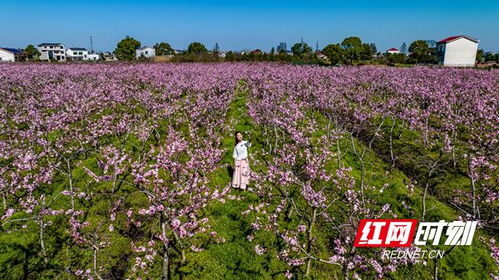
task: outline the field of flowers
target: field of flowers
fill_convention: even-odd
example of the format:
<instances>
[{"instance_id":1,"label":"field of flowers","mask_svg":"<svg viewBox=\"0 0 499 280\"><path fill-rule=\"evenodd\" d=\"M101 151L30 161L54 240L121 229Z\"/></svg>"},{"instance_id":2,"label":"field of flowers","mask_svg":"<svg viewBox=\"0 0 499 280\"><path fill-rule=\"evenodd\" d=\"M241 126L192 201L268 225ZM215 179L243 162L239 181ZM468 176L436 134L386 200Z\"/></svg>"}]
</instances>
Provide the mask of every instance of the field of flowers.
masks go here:
<instances>
[{"instance_id":1,"label":"field of flowers","mask_svg":"<svg viewBox=\"0 0 499 280\"><path fill-rule=\"evenodd\" d=\"M467 69L351 67L332 68L270 64L13 64L0 67L0 279L414 279L485 279L498 277L499 251L496 242L499 230L499 72ZM444 259L400 260L382 260L381 249L352 247L359 220L365 218L410 218L425 221L479 220L479 227L472 246L426 246L446 251ZM230 170L235 130L241 130L252 143L250 150L251 181L248 192L230 188Z\"/></svg>"}]
</instances>

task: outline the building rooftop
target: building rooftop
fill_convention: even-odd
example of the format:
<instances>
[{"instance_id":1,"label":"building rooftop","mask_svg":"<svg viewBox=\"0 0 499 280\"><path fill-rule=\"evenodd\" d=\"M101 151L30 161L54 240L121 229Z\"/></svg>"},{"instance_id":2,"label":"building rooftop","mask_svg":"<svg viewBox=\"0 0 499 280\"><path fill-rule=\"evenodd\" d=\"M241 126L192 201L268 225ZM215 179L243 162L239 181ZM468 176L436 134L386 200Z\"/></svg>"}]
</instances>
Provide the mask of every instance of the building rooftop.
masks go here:
<instances>
[{"instance_id":1,"label":"building rooftop","mask_svg":"<svg viewBox=\"0 0 499 280\"><path fill-rule=\"evenodd\" d=\"M0 47L0 49L2 49L9 52L16 54L18 54L22 53L22 50L13 48L6 48Z\"/></svg>"},{"instance_id":2,"label":"building rooftop","mask_svg":"<svg viewBox=\"0 0 499 280\"><path fill-rule=\"evenodd\" d=\"M478 43L478 40L468 36L464 35L458 35L456 36L451 36L446 38L439 41L437 42L440 43L447 43L456 40L460 38L465 38L471 41Z\"/></svg>"},{"instance_id":3,"label":"building rooftop","mask_svg":"<svg viewBox=\"0 0 499 280\"><path fill-rule=\"evenodd\" d=\"M83 51L87 51L87 49L85 48L72 47L67 50Z\"/></svg>"},{"instance_id":4,"label":"building rooftop","mask_svg":"<svg viewBox=\"0 0 499 280\"><path fill-rule=\"evenodd\" d=\"M63 44L60 43L42 43L37 46L58 46Z\"/></svg>"}]
</instances>

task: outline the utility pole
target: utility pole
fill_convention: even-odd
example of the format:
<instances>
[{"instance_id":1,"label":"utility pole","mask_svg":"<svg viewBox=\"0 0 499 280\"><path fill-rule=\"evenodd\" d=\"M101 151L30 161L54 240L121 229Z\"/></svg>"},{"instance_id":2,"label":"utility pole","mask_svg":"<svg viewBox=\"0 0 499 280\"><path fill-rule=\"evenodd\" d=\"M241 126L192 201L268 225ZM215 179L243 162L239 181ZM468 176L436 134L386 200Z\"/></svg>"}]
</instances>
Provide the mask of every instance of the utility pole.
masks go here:
<instances>
[{"instance_id":1,"label":"utility pole","mask_svg":"<svg viewBox=\"0 0 499 280\"><path fill-rule=\"evenodd\" d=\"M93 53L93 39L91 34L90 36L90 45L91 53Z\"/></svg>"}]
</instances>

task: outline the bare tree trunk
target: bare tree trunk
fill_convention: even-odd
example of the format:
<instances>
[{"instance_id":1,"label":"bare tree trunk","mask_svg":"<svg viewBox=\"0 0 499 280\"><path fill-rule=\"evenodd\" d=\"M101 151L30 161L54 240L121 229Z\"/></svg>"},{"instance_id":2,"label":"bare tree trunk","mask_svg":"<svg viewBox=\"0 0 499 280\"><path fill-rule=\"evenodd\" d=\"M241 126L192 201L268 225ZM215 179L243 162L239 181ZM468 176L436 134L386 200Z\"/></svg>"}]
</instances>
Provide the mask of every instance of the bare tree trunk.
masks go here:
<instances>
[{"instance_id":1,"label":"bare tree trunk","mask_svg":"<svg viewBox=\"0 0 499 280\"><path fill-rule=\"evenodd\" d=\"M265 126L265 134L266 146L269 147L270 147L269 144L268 130L268 126L265 125L264 128ZM270 151L270 148L268 152L270 153L271 149Z\"/></svg>"},{"instance_id":2,"label":"bare tree trunk","mask_svg":"<svg viewBox=\"0 0 499 280\"><path fill-rule=\"evenodd\" d=\"M424 142L424 146L426 147L428 143L428 138L429 122L429 117L427 117L426 116L425 121L424 140L423 138Z\"/></svg>"},{"instance_id":3,"label":"bare tree trunk","mask_svg":"<svg viewBox=\"0 0 499 280\"><path fill-rule=\"evenodd\" d=\"M170 261L168 253L168 245L164 243L163 250L163 255L162 274L162 280L170 280L171 275L170 274ZM167 227L166 221L163 214L161 214L161 225L163 237L167 238L166 237L166 225Z\"/></svg>"},{"instance_id":4,"label":"bare tree trunk","mask_svg":"<svg viewBox=\"0 0 499 280\"><path fill-rule=\"evenodd\" d=\"M425 186L422 202L422 215L421 220L424 221L426 212L426 199L429 186L429 179L428 179Z\"/></svg>"},{"instance_id":5,"label":"bare tree trunk","mask_svg":"<svg viewBox=\"0 0 499 280\"><path fill-rule=\"evenodd\" d=\"M97 271L97 250L98 250L96 246L94 244L93 251L93 267L94 273L97 277L97 278L102 280L102 278Z\"/></svg>"},{"instance_id":6,"label":"bare tree trunk","mask_svg":"<svg viewBox=\"0 0 499 280\"><path fill-rule=\"evenodd\" d=\"M456 168L457 166L455 151L455 145L456 144L452 145L452 153L453 167ZM452 135L453 143L456 143L456 138L457 134L455 128L452 132Z\"/></svg>"},{"instance_id":7,"label":"bare tree trunk","mask_svg":"<svg viewBox=\"0 0 499 280\"><path fill-rule=\"evenodd\" d=\"M335 116L335 132L337 132L337 135L335 135L336 139L337 156L337 160L338 168L341 168L341 158L340 141L341 135L337 119Z\"/></svg>"},{"instance_id":8,"label":"bare tree trunk","mask_svg":"<svg viewBox=\"0 0 499 280\"><path fill-rule=\"evenodd\" d=\"M45 224L43 219L43 215L40 215L39 224L40 222L40 234L39 232L40 239L40 243L42 254L45 264L49 263L48 262L45 244L44 241L44 232ZM45 198L43 198L42 201L42 211L45 207Z\"/></svg>"},{"instance_id":9,"label":"bare tree trunk","mask_svg":"<svg viewBox=\"0 0 499 280\"><path fill-rule=\"evenodd\" d=\"M369 142L369 149L373 148L372 147L372 145L378 134L380 132L383 125L386 119L387 118L383 118L383 119L380 123L376 129L376 132L375 130L374 134Z\"/></svg>"},{"instance_id":10,"label":"bare tree trunk","mask_svg":"<svg viewBox=\"0 0 499 280\"><path fill-rule=\"evenodd\" d=\"M181 255L181 260L182 264L185 263L186 259L185 253L185 249L183 245L182 246L181 241L177 234L177 233L174 232L174 235L175 239L179 246L181 250L180 249Z\"/></svg>"},{"instance_id":11,"label":"bare tree trunk","mask_svg":"<svg viewBox=\"0 0 499 280\"><path fill-rule=\"evenodd\" d=\"M364 158L366 151L365 147L362 152L363 153L359 153L359 152L355 147L354 139L352 134L350 134L351 140L352 150L359 160L361 168L361 172L360 177L361 175L360 186L361 196L364 209L365 207L364 188L364 174L365 172Z\"/></svg>"},{"instance_id":12,"label":"bare tree trunk","mask_svg":"<svg viewBox=\"0 0 499 280\"><path fill-rule=\"evenodd\" d=\"M340 142L339 144L340 137L337 137L336 140L337 156L337 160L338 168L341 168L341 157Z\"/></svg>"},{"instance_id":13,"label":"bare tree trunk","mask_svg":"<svg viewBox=\"0 0 499 280\"><path fill-rule=\"evenodd\" d=\"M393 151L393 132L395 125L396 120L394 118L392 121L392 125L390 131L389 137L390 153L392 163L391 167L394 168L395 166L395 159Z\"/></svg>"},{"instance_id":14,"label":"bare tree trunk","mask_svg":"<svg viewBox=\"0 0 499 280\"><path fill-rule=\"evenodd\" d=\"M438 164L438 162L442 154L440 154L439 159L436 160L429 168L428 174L426 180L425 188L422 200L422 216L421 220L424 221L426 212L426 199L428 191L430 184L430 179L434 171Z\"/></svg>"},{"instance_id":15,"label":"bare tree trunk","mask_svg":"<svg viewBox=\"0 0 499 280\"><path fill-rule=\"evenodd\" d=\"M311 254L312 241L313 237L312 233L314 224L316 219L317 211L317 210L318 209L314 208L312 218L309 225L308 234L307 253L310 254ZM308 277L310 274L312 259L310 256L307 263L306 274L304 274Z\"/></svg>"},{"instance_id":16,"label":"bare tree trunk","mask_svg":"<svg viewBox=\"0 0 499 280\"><path fill-rule=\"evenodd\" d=\"M67 159L66 158L67 169L67 173L69 184L71 195L71 205L73 211L75 209L74 192L73 187L72 172L69 160Z\"/></svg>"},{"instance_id":17,"label":"bare tree trunk","mask_svg":"<svg viewBox=\"0 0 499 280\"><path fill-rule=\"evenodd\" d=\"M45 225L42 217L40 220L40 244L42 252L42 255L45 263L47 264L48 262L45 245L44 240L44 229Z\"/></svg>"},{"instance_id":18,"label":"bare tree trunk","mask_svg":"<svg viewBox=\"0 0 499 280\"><path fill-rule=\"evenodd\" d=\"M275 153L276 148L277 150L278 140L278 135L277 128L278 127L274 126L275 140L275 144L273 153Z\"/></svg>"},{"instance_id":19,"label":"bare tree trunk","mask_svg":"<svg viewBox=\"0 0 499 280\"><path fill-rule=\"evenodd\" d=\"M469 163L468 164L468 171L471 184L472 190L472 200L473 218L475 219L477 215L476 202L476 191L475 180L473 177L471 167Z\"/></svg>"}]
</instances>

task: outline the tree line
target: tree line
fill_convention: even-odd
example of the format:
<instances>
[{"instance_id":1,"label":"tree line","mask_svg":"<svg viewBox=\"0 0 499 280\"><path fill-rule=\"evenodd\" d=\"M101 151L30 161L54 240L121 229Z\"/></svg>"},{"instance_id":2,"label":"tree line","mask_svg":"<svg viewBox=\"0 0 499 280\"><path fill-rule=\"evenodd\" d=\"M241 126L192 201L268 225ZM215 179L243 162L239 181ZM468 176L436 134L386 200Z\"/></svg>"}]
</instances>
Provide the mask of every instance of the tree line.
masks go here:
<instances>
[{"instance_id":1,"label":"tree line","mask_svg":"<svg viewBox=\"0 0 499 280\"><path fill-rule=\"evenodd\" d=\"M258 49L252 51L238 52L220 52L218 42L211 51L201 42L193 42L187 46L186 51L176 52L169 43L165 42L156 43L153 47L157 56L170 56L170 62L207 62L230 61L269 61L295 63L330 65L385 64L389 65L404 64L438 64L438 54L436 48L429 46L425 40L416 40L407 47L406 42L401 46L400 53L382 53L378 51L375 44L363 42L359 37L346 37L341 43L332 43L327 45L322 49L313 50L311 46L302 41L294 44L291 48L291 52L282 49L278 51L273 47L268 53ZM118 43L113 53L119 61L132 61L137 59L136 50L141 47L141 42L130 36L127 36ZM479 48L476 58L477 62L494 62L499 63L499 54L487 53ZM30 44L23 50L26 61L37 61L40 53L36 47ZM143 56L138 60L147 60Z\"/></svg>"},{"instance_id":2,"label":"tree line","mask_svg":"<svg viewBox=\"0 0 499 280\"><path fill-rule=\"evenodd\" d=\"M438 64L438 54L436 48L430 47L425 40L417 40L411 43L408 48L405 42L401 47L401 53L382 53L378 51L375 44L364 42L358 37L346 37L341 43L332 43L327 45L322 49L313 50L311 46L302 41L294 44L291 48L291 52L282 49L278 51L273 47L268 53L258 49L252 51L236 52L231 51L220 53L218 42L211 52L206 46L199 42L190 43L185 52L176 53L169 43L163 42L153 45L157 56L171 55L170 61L177 62L206 62L229 61L270 61L314 64L337 65L380 64L394 65L399 64ZM118 60L131 61L136 59L136 49L140 47L141 43L135 39L128 36L118 43L114 53ZM490 54L484 55L480 49L477 53L477 61L499 61L499 55Z\"/></svg>"}]
</instances>

